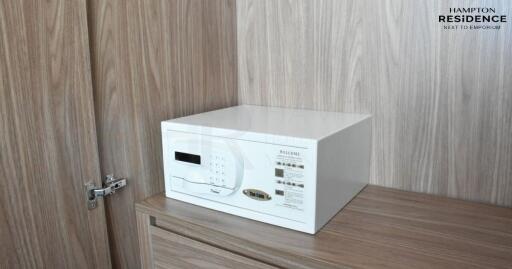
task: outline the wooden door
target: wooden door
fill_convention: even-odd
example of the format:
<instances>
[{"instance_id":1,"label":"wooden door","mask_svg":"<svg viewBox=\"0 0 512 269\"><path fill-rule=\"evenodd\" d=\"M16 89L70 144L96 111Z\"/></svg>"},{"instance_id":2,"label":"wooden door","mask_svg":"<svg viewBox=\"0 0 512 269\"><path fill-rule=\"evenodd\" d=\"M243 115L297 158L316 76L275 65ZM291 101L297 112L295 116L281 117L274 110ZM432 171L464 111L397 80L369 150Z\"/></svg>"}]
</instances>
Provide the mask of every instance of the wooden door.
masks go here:
<instances>
[{"instance_id":1,"label":"wooden door","mask_svg":"<svg viewBox=\"0 0 512 269\"><path fill-rule=\"evenodd\" d=\"M86 205L84 183L91 181L100 184L100 173L94 114L93 96L90 66L86 8L86 0L22 0L11 1L0 1L0 268L110 268L110 258L106 228L105 210L101 201L97 209L89 211Z\"/></svg>"},{"instance_id":2,"label":"wooden door","mask_svg":"<svg viewBox=\"0 0 512 269\"><path fill-rule=\"evenodd\" d=\"M134 203L164 189L160 123L163 120L233 105L237 103L236 72L236 21L234 0L160 0L156 1L124 0L88 0L95 104L101 167L105 173L114 173L129 180L126 188L106 200L113 268L140 268L140 263Z\"/></svg>"},{"instance_id":3,"label":"wooden door","mask_svg":"<svg viewBox=\"0 0 512 269\"><path fill-rule=\"evenodd\" d=\"M137 238L134 203L164 189L160 127L160 121L172 118L234 105L237 99L236 78L235 2L231 0L174 0L149 1L93 0L88 2L96 117L102 171L128 178L128 187L107 200L107 213L112 255L113 268L140 268L139 248Z\"/></svg>"}]
</instances>

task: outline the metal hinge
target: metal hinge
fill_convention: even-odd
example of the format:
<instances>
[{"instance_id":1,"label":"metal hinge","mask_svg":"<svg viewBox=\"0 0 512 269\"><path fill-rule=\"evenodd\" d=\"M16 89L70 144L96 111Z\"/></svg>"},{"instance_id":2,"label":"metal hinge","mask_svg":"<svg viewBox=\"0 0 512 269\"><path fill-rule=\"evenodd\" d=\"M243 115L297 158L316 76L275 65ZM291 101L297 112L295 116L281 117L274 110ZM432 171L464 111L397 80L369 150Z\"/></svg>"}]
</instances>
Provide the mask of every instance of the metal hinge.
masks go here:
<instances>
[{"instance_id":1,"label":"metal hinge","mask_svg":"<svg viewBox=\"0 0 512 269\"><path fill-rule=\"evenodd\" d=\"M115 178L113 174L110 175L108 175L104 178L103 187L98 187L93 184L95 183L90 183L86 184L86 191L87 203L88 209L93 209L97 207L97 198L102 197L108 196L115 193L119 189L124 188L127 184L126 179L122 178L119 179Z\"/></svg>"}]
</instances>

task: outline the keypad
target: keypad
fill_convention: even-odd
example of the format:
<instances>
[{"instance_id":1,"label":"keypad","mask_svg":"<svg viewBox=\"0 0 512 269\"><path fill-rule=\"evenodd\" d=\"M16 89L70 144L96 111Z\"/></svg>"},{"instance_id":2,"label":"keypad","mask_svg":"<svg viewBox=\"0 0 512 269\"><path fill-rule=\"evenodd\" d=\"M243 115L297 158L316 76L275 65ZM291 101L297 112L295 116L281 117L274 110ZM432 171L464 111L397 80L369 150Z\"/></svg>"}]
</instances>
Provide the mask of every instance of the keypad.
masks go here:
<instances>
[{"instance_id":1,"label":"keypad","mask_svg":"<svg viewBox=\"0 0 512 269\"><path fill-rule=\"evenodd\" d=\"M216 185L217 186L221 186L225 187L226 185L226 159L222 156L216 155L210 154L212 155L209 155L208 163L208 167L210 176L209 175L210 184Z\"/></svg>"}]
</instances>

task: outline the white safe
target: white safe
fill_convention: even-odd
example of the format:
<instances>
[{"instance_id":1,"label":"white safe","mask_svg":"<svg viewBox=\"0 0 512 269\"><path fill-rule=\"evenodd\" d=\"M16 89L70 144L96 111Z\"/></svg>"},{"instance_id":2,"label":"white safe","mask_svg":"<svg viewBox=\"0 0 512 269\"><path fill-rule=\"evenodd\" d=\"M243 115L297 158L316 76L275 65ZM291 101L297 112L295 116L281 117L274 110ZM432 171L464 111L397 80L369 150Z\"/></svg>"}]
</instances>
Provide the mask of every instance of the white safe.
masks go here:
<instances>
[{"instance_id":1,"label":"white safe","mask_svg":"<svg viewBox=\"0 0 512 269\"><path fill-rule=\"evenodd\" d=\"M242 105L175 119L162 122L163 152L166 196L172 198L216 210L312 234L316 233L368 183L371 140L371 115L327 112Z\"/></svg>"}]
</instances>

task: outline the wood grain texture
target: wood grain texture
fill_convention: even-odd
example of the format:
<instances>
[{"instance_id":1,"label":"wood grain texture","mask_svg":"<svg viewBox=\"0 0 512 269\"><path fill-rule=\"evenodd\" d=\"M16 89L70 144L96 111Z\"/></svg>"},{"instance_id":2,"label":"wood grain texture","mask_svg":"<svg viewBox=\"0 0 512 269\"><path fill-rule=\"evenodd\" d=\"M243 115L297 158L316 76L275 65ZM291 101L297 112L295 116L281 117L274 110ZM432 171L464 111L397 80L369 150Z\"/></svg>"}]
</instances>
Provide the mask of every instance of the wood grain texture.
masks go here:
<instances>
[{"instance_id":1,"label":"wood grain texture","mask_svg":"<svg viewBox=\"0 0 512 269\"><path fill-rule=\"evenodd\" d=\"M80 0L24 1L0 1L0 211L0 268L110 268L110 259L106 228L105 210L101 200L97 209L89 211L86 204L84 183L89 182L100 183L100 171L96 137L88 42L86 7L85 1Z\"/></svg>"},{"instance_id":2,"label":"wood grain texture","mask_svg":"<svg viewBox=\"0 0 512 269\"><path fill-rule=\"evenodd\" d=\"M174 232L190 239L198 241L282 268L509 268L512 263L512 209L458 200L425 194L409 192L375 186L368 186L314 236L207 209L167 198L162 193L137 204L137 211L156 217L155 226Z\"/></svg>"},{"instance_id":3,"label":"wood grain texture","mask_svg":"<svg viewBox=\"0 0 512 269\"><path fill-rule=\"evenodd\" d=\"M507 206L512 206L512 70L512 25L509 21L499 30L444 30L437 22L437 15L447 13L449 7L466 7L483 6L496 8L497 13L512 16L512 5L510 1L432 1L319 0L278 1L240 0L237 4L237 23L239 103L349 112L373 113L373 148L371 174L371 183L400 189L430 193Z\"/></svg>"},{"instance_id":4,"label":"wood grain texture","mask_svg":"<svg viewBox=\"0 0 512 269\"><path fill-rule=\"evenodd\" d=\"M233 105L237 102L236 78L236 37L234 0L168 0L155 1L129 0L89 1L89 21L91 41L94 96L102 174L112 173L128 178L128 187L110 198L107 205L114 268L139 268L139 250L137 244L134 202L164 189L160 122L164 120Z\"/></svg>"},{"instance_id":5,"label":"wood grain texture","mask_svg":"<svg viewBox=\"0 0 512 269\"><path fill-rule=\"evenodd\" d=\"M154 268L165 269L169 269L174 268L178 269L185 268L207 269L212 268L227 268L225 269L254 268L266 269L277 268L246 257L240 256L228 251L184 237L179 235L159 228L151 225L149 232L151 239L152 252L153 256Z\"/></svg>"},{"instance_id":6,"label":"wood grain texture","mask_svg":"<svg viewBox=\"0 0 512 269\"><path fill-rule=\"evenodd\" d=\"M153 268L153 254L150 231L151 223L151 217L144 213L140 212L136 212L137 225L138 235L139 248L140 250L141 268L145 269L148 268Z\"/></svg>"}]
</instances>

